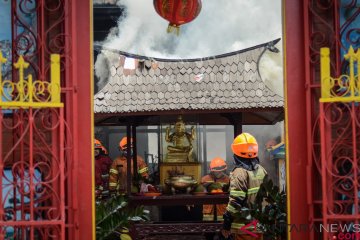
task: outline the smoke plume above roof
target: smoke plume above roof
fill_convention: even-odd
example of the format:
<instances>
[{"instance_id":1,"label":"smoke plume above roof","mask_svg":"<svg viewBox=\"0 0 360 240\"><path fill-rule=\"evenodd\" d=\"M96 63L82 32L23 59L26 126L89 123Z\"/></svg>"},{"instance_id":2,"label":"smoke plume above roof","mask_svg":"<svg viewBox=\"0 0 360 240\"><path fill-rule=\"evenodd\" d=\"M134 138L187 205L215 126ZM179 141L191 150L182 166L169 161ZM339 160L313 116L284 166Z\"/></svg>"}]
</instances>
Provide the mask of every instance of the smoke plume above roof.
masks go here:
<instances>
[{"instance_id":1,"label":"smoke plume above roof","mask_svg":"<svg viewBox=\"0 0 360 240\"><path fill-rule=\"evenodd\" d=\"M242 49L250 47L282 37L281 10L281 0L258 0L254 1L244 0L202 0L202 9L198 17L193 21L185 25L181 26L180 35L170 34L166 32L168 22L159 16L156 12L153 6L153 1L145 0L123 0L118 3L125 7L125 13L118 21L118 27L109 33L108 38L102 43L105 49L114 49L136 54L154 57L165 58L192 58L212 56ZM275 84L276 88L280 88L282 93L282 55L280 51L280 54L271 54L271 56L264 56L266 62L261 64L262 68L261 73L264 80L273 81L277 78ZM102 63L97 63L96 68L102 67ZM277 46L281 51L281 42ZM98 77L104 79L104 77L98 75ZM104 59L99 59L99 61L104 61ZM97 70L99 73L104 71Z\"/></svg>"},{"instance_id":2,"label":"smoke plume above roof","mask_svg":"<svg viewBox=\"0 0 360 240\"><path fill-rule=\"evenodd\" d=\"M198 17L193 21L182 26L180 35L170 34L166 33L168 22L159 16L155 11L152 1L146 0L123 0L118 2L124 6L126 14L118 21L118 30L111 33L105 43L107 47L138 54L156 57L187 58L210 56L238 50L273 40L277 38L281 37L281 0L259 0L253 1L245 0L202 0L202 9Z\"/></svg>"}]
</instances>

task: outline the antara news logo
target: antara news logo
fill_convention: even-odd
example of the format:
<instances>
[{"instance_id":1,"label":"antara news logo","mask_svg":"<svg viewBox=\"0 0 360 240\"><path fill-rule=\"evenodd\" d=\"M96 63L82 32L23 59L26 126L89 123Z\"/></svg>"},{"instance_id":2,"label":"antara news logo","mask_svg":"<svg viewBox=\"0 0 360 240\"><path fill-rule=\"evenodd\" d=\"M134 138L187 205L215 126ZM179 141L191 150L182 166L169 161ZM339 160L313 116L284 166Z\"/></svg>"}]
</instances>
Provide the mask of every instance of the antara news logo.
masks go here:
<instances>
[{"instance_id":1,"label":"antara news logo","mask_svg":"<svg viewBox=\"0 0 360 240\"><path fill-rule=\"evenodd\" d=\"M337 240L360 240L360 224L355 223L347 224L340 224L335 223L331 224L316 224L318 225L312 224L279 224L273 227L273 229L282 230L286 230L290 232L309 232L328 233L333 236L332 239ZM257 227L261 228L261 225L258 220L254 220L247 225L240 227L240 231L255 238L261 238L256 232Z\"/></svg>"}]
</instances>

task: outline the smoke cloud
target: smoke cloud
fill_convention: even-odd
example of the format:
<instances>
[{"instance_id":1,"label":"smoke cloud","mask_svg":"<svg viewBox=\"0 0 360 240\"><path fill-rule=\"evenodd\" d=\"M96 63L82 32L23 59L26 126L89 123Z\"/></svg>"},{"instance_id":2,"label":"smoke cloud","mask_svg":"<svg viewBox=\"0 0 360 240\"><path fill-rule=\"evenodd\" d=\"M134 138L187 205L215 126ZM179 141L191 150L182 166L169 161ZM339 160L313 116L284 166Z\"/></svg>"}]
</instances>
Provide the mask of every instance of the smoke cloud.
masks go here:
<instances>
[{"instance_id":1,"label":"smoke cloud","mask_svg":"<svg viewBox=\"0 0 360 240\"><path fill-rule=\"evenodd\" d=\"M107 57L105 54L102 53L97 56L97 58L94 68L95 69L95 73L98 78L97 86L99 90L103 88L106 84L106 81L109 76L109 68L110 68Z\"/></svg>"},{"instance_id":2,"label":"smoke cloud","mask_svg":"<svg viewBox=\"0 0 360 240\"><path fill-rule=\"evenodd\" d=\"M276 46L280 51L279 53L275 53L268 51L264 54L259 63L259 71L261 75L261 77L267 87L268 87L275 93L282 97L283 97L284 93L283 84L283 70L282 41L280 41Z\"/></svg>"}]
</instances>

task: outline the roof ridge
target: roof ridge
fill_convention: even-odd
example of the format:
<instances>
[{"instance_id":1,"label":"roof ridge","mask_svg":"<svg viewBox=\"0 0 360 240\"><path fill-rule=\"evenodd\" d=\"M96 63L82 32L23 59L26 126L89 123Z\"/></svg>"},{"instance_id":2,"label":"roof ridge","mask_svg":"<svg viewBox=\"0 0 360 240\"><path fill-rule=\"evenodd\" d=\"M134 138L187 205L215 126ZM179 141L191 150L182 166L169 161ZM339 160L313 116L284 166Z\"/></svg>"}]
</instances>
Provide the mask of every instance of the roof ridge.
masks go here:
<instances>
[{"instance_id":1,"label":"roof ridge","mask_svg":"<svg viewBox=\"0 0 360 240\"><path fill-rule=\"evenodd\" d=\"M131 53L119 50L107 48L104 48L103 45L98 44L94 44L94 50L106 50L110 51L115 52L126 57L130 57L138 59L149 60L154 60L162 62L177 62L181 61L186 62L193 62L203 60L208 60L222 58L235 55L241 53L243 53L249 51L269 45L274 45L279 42L282 38L277 38L277 39L264 43L258 45L243 49L235 51L222 54L204 57L197 58L181 59L183 58L174 59L168 58L170 59L162 58L152 57L141 55Z\"/></svg>"}]
</instances>

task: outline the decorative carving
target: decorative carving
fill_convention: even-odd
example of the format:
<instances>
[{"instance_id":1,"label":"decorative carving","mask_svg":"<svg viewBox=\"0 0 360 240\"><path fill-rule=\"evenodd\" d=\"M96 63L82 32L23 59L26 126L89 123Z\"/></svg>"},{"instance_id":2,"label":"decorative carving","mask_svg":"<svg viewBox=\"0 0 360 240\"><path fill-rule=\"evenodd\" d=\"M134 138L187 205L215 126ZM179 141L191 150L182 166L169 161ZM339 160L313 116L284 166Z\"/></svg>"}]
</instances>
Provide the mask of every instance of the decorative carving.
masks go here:
<instances>
[{"instance_id":1,"label":"decorative carving","mask_svg":"<svg viewBox=\"0 0 360 240\"><path fill-rule=\"evenodd\" d=\"M18 70L19 81L15 82L14 80L3 80L1 70L0 73L0 106L3 108L26 108L31 107L35 108L48 107L63 107L63 105L60 101L60 95L61 91L60 82L60 56L54 53L51 57L51 82L38 80L34 81L31 74L29 74L26 81L24 77L24 70L29 67L29 63L25 62L23 57L21 55L18 60L13 66ZM0 50L0 69L2 69L2 64L5 64L7 60L2 55Z\"/></svg>"},{"instance_id":2,"label":"decorative carving","mask_svg":"<svg viewBox=\"0 0 360 240\"><path fill-rule=\"evenodd\" d=\"M146 239L146 237L154 235L163 235L186 234L193 234L214 233L219 232L222 228L222 223L182 223L180 224L175 223L171 224L134 224L134 231L136 232L137 238L135 239Z\"/></svg>"},{"instance_id":3,"label":"decorative carving","mask_svg":"<svg viewBox=\"0 0 360 240\"><path fill-rule=\"evenodd\" d=\"M321 102L343 102L360 101L360 73L355 77L356 68L360 68L360 49L355 53L354 49L351 46L348 52L344 57L345 59L349 61L349 74L344 74L337 78L330 77L330 52L328 48L322 48L321 51ZM355 64L357 61L357 67Z\"/></svg>"}]
</instances>

